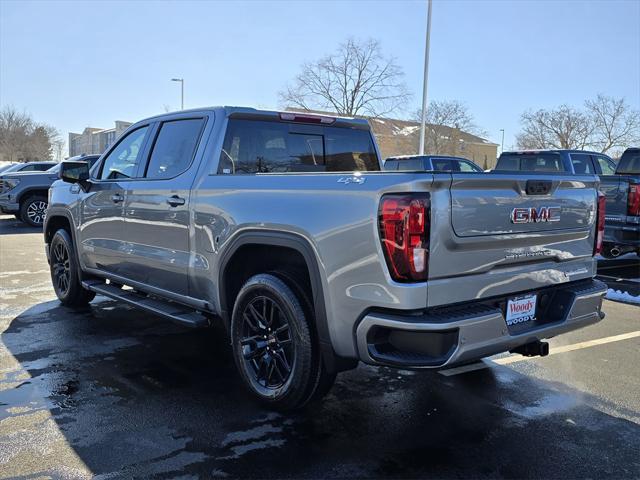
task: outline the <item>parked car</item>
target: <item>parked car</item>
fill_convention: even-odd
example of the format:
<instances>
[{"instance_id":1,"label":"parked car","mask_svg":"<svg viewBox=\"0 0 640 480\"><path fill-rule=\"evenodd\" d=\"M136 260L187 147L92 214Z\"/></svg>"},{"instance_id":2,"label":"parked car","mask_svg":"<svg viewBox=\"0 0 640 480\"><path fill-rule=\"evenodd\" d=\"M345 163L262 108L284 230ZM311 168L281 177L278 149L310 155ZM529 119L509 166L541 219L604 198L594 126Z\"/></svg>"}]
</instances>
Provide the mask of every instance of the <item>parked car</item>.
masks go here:
<instances>
[{"instance_id":1,"label":"parked car","mask_svg":"<svg viewBox=\"0 0 640 480\"><path fill-rule=\"evenodd\" d=\"M640 256L640 148L628 148L621 157L614 174L600 176L601 180L600 188L606 196L606 223L604 235L603 255L609 257L616 257L624 253L634 252Z\"/></svg>"},{"instance_id":2,"label":"parked car","mask_svg":"<svg viewBox=\"0 0 640 480\"><path fill-rule=\"evenodd\" d=\"M56 165L57 165L57 162L49 161L34 161L36 162L14 163L8 168L2 172L2 174L24 172L42 172L47 170Z\"/></svg>"},{"instance_id":3,"label":"parked car","mask_svg":"<svg viewBox=\"0 0 640 480\"><path fill-rule=\"evenodd\" d=\"M0 165L0 174L13 167L19 164L15 163L5 163L7 164Z\"/></svg>"},{"instance_id":4,"label":"parked car","mask_svg":"<svg viewBox=\"0 0 640 480\"><path fill-rule=\"evenodd\" d=\"M384 170L392 171L397 170L428 171L453 172L484 172L480 167L470 160L458 157L435 155L409 155L405 156L388 157L384 162Z\"/></svg>"},{"instance_id":5,"label":"parked car","mask_svg":"<svg viewBox=\"0 0 640 480\"><path fill-rule=\"evenodd\" d=\"M51 167L45 171L24 170L6 173L0 177L0 209L3 213L14 214L17 219L33 227L42 227L48 204L48 189L54 181L58 180L61 164L53 163ZM83 156L75 157L69 160L78 161L86 161L92 166L100 155Z\"/></svg>"},{"instance_id":6,"label":"parked car","mask_svg":"<svg viewBox=\"0 0 640 480\"><path fill-rule=\"evenodd\" d=\"M192 327L205 327L218 320L226 327L239 376L252 394L269 405L281 409L297 408L329 391L337 372L355 367L358 362L401 368L440 368L463 364L507 350L527 355L547 355L548 345L543 340L599 321L606 286L593 278L604 225L604 197L598 196L596 175L555 175L564 184L561 190L548 176L527 174L473 175L451 172L380 171L379 152L366 120L232 107L221 107L160 115L133 124L90 170L85 162L65 162L61 168L61 180L53 184L43 233L56 295L65 306L83 306L99 293Z\"/></svg>"},{"instance_id":7,"label":"parked car","mask_svg":"<svg viewBox=\"0 0 640 480\"><path fill-rule=\"evenodd\" d=\"M608 175L613 174L615 170L615 162L608 156L600 153L580 150L560 150L530 150L503 152L498 159L496 167L493 171L516 171L539 172L558 172L574 174L585 174Z\"/></svg>"}]
</instances>

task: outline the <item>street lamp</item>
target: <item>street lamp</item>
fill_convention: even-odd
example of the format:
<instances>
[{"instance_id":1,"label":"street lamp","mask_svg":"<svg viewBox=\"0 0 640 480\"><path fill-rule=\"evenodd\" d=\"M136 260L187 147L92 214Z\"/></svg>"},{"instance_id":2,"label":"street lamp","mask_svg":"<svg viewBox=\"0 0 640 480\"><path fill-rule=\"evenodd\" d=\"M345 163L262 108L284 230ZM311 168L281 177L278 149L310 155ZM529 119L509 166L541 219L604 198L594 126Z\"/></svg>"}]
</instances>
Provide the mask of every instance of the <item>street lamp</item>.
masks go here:
<instances>
[{"instance_id":1,"label":"street lamp","mask_svg":"<svg viewBox=\"0 0 640 480\"><path fill-rule=\"evenodd\" d=\"M176 82L180 82L181 86L181 110L184 110L184 79L182 78L172 78L171 81Z\"/></svg>"},{"instance_id":2,"label":"street lamp","mask_svg":"<svg viewBox=\"0 0 640 480\"><path fill-rule=\"evenodd\" d=\"M424 155L424 148L426 124L427 96L427 88L428 74L429 60L430 38L431 22L432 0L428 0L427 21L425 55L424 67L423 88L422 114L421 119L419 154Z\"/></svg>"},{"instance_id":3,"label":"street lamp","mask_svg":"<svg viewBox=\"0 0 640 480\"><path fill-rule=\"evenodd\" d=\"M502 133L501 149L501 153L505 152L504 151L504 129L500 129L500 130Z\"/></svg>"}]
</instances>

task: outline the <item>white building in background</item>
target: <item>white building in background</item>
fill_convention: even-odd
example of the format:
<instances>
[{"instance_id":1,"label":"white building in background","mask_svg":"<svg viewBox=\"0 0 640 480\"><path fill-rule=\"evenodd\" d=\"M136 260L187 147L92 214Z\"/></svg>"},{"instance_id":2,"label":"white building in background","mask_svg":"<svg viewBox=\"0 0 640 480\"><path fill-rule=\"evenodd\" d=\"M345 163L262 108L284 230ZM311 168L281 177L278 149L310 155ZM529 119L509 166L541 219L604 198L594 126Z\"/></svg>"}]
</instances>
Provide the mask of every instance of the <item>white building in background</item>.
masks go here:
<instances>
[{"instance_id":1,"label":"white building in background","mask_svg":"<svg viewBox=\"0 0 640 480\"><path fill-rule=\"evenodd\" d=\"M105 129L89 127L85 128L82 133L74 133L70 132L68 141L70 157L85 154L100 154L104 152L132 123L123 121L115 121L115 127L110 129Z\"/></svg>"}]
</instances>

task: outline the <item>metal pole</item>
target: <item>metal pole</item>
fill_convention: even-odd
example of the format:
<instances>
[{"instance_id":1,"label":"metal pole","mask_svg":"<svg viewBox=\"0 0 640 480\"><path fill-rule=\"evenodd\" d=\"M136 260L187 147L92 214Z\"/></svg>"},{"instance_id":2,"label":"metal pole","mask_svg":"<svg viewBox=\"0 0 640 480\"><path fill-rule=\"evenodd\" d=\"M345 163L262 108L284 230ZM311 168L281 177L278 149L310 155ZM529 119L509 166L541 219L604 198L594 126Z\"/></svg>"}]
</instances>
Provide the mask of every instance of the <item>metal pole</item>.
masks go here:
<instances>
[{"instance_id":1,"label":"metal pole","mask_svg":"<svg viewBox=\"0 0 640 480\"><path fill-rule=\"evenodd\" d=\"M420 136L419 155L424 155L425 134L426 126L427 100L427 88L428 76L429 60L430 38L431 22L432 4L432 0L428 0L427 21L425 55L424 67L423 90L422 111Z\"/></svg>"},{"instance_id":2,"label":"metal pole","mask_svg":"<svg viewBox=\"0 0 640 480\"><path fill-rule=\"evenodd\" d=\"M501 129L502 134L501 149L501 153L505 152L504 151L504 129Z\"/></svg>"},{"instance_id":3,"label":"metal pole","mask_svg":"<svg viewBox=\"0 0 640 480\"><path fill-rule=\"evenodd\" d=\"M171 81L176 82L180 82L181 84L181 110L184 110L184 79L182 78L172 78Z\"/></svg>"}]
</instances>

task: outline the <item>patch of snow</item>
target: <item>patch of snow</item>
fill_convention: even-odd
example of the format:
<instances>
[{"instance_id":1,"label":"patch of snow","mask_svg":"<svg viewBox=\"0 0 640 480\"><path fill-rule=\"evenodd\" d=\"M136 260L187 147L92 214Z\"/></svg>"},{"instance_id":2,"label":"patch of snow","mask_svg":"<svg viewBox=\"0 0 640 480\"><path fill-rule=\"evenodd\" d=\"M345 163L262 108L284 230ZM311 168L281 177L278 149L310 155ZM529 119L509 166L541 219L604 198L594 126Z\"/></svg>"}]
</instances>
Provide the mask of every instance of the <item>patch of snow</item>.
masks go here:
<instances>
[{"instance_id":1,"label":"patch of snow","mask_svg":"<svg viewBox=\"0 0 640 480\"><path fill-rule=\"evenodd\" d=\"M621 290L608 289L606 296L607 299L615 301L619 301L623 302L628 303L640 304L640 295L634 296L625 291L625 292L619 291Z\"/></svg>"},{"instance_id":2,"label":"patch of snow","mask_svg":"<svg viewBox=\"0 0 640 480\"><path fill-rule=\"evenodd\" d=\"M375 121L382 124L385 124L385 121L381 120L376 118L377 119L372 119Z\"/></svg>"},{"instance_id":3,"label":"patch of snow","mask_svg":"<svg viewBox=\"0 0 640 480\"><path fill-rule=\"evenodd\" d=\"M408 136L412 134L420 128L419 126L407 126L400 129L397 128L396 133L400 135Z\"/></svg>"}]
</instances>

